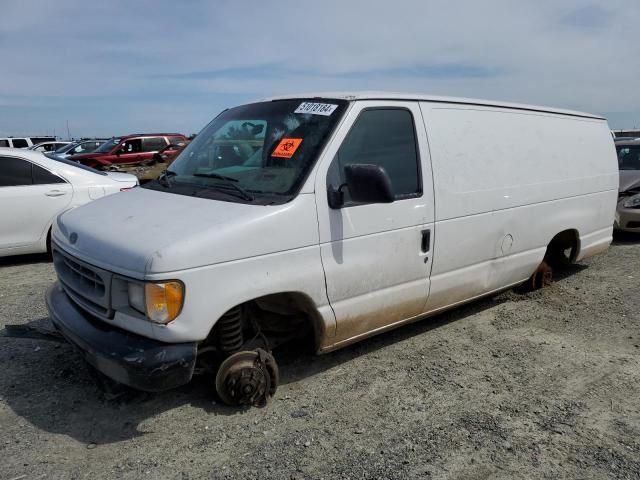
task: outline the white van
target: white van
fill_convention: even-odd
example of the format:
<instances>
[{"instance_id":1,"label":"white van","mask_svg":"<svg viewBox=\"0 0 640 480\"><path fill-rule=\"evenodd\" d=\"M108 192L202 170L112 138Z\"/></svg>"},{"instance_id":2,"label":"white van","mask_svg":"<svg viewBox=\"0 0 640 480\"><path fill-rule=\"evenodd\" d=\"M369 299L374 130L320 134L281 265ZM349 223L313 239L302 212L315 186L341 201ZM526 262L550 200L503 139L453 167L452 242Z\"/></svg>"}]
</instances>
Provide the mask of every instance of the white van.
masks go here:
<instances>
[{"instance_id":1,"label":"white van","mask_svg":"<svg viewBox=\"0 0 640 480\"><path fill-rule=\"evenodd\" d=\"M528 281L535 287L543 284L556 264L578 261L606 250L611 240L618 189L618 168L614 144L605 119L584 113L486 101L399 94L374 93L353 95L333 94L274 98L225 110L209 124L179 156L160 179L125 194L108 197L60 215L53 231L53 255L59 281L46 294L52 322L98 370L118 381L143 390L164 390L190 381L198 357L215 378L218 395L229 404L263 405L275 391L279 374L270 350L309 333L318 353L327 352L384 331Z\"/></svg>"}]
</instances>

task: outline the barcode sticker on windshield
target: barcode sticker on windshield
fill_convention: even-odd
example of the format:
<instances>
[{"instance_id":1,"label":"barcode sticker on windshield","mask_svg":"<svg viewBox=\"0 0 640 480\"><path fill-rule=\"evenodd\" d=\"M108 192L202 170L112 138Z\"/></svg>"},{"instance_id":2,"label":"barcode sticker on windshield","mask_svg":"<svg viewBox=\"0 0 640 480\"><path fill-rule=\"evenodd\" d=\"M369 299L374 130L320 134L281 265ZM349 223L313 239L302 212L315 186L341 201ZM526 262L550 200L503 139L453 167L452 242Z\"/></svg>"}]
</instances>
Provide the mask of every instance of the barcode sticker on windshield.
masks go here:
<instances>
[{"instance_id":1,"label":"barcode sticker on windshield","mask_svg":"<svg viewBox=\"0 0 640 480\"><path fill-rule=\"evenodd\" d=\"M330 116L333 112L338 106L334 104L319 103L309 102L302 102L299 106L293 113L300 114L313 114L317 115Z\"/></svg>"}]
</instances>

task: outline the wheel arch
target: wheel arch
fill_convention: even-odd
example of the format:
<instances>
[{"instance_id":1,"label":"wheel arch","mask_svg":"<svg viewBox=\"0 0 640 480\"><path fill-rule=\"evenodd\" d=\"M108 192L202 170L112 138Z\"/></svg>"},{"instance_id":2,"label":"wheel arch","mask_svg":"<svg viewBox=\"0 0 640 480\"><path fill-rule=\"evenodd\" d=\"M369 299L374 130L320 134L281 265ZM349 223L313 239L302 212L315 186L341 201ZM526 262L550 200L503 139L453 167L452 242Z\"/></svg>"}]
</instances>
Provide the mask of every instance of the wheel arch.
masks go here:
<instances>
[{"instance_id":1,"label":"wheel arch","mask_svg":"<svg viewBox=\"0 0 640 480\"><path fill-rule=\"evenodd\" d=\"M570 257L567 257L568 263L573 263L579 256L581 245L580 235L577 228L568 228L554 235L548 243L546 256L550 257L558 255L566 250L571 249Z\"/></svg>"},{"instance_id":2,"label":"wheel arch","mask_svg":"<svg viewBox=\"0 0 640 480\"><path fill-rule=\"evenodd\" d=\"M324 338L329 335L330 325L328 325L312 298L306 293L299 291L281 291L274 293L270 293L246 300L235 305L225 311L220 317L216 319L209 331L207 338L210 338L215 335L216 328L218 321L228 313L240 307L256 305L262 308L267 308L272 312L277 314L279 310L282 314L293 315L291 314L301 315L311 328L315 350L319 351Z\"/></svg>"}]
</instances>

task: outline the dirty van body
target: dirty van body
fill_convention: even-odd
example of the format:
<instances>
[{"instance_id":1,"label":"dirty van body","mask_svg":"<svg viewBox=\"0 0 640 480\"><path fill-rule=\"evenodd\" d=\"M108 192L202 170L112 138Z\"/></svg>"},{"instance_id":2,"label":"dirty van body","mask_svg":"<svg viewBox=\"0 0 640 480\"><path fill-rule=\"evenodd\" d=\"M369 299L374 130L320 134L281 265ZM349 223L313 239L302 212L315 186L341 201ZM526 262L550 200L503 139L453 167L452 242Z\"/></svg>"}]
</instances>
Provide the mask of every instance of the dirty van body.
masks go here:
<instances>
[{"instance_id":1,"label":"dirty van body","mask_svg":"<svg viewBox=\"0 0 640 480\"><path fill-rule=\"evenodd\" d=\"M102 199L60 216L54 226L52 248L58 280L46 294L51 321L97 370L118 381L142 390L162 390L187 383L196 370L212 376L219 396L231 405L262 405L274 394L279 375L272 349L300 337L313 337L317 353L331 351L378 333L529 281L533 287L546 283L554 265L578 261L606 250L610 243L618 193L618 168L613 142L605 119L584 113L484 101L398 94L375 93L350 95L334 94L275 98L225 110L209 124L177 158L162 177L125 195Z\"/></svg>"}]
</instances>

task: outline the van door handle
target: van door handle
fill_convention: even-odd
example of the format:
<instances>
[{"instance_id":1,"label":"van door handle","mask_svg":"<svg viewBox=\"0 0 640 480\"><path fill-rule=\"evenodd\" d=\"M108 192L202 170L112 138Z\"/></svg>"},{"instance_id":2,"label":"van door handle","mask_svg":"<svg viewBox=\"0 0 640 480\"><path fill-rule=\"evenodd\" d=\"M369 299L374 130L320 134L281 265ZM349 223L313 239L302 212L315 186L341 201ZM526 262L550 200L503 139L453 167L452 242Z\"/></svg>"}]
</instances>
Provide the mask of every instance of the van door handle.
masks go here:
<instances>
[{"instance_id":1,"label":"van door handle","mask_svg":"<svg viewBox=\"0 0 640 480\"><path fill-rule=\"evenodd\" d=\"M52 190L50 191L45 193L45 195L51 197L55 197L62 196L66 194L66 192L59 190Z\"/></svg>"},{"instance_id":2,"label":"van door handle","mask_svg":"<svg viewBox=\"0 0 640 480\"><path fill-rule=\"evenodd\" d=\"M422 234L421 243L421 249L422 253L428 253L430 248L430 230L424 230L420 233Z\"/></svg>"}]
</instances>

